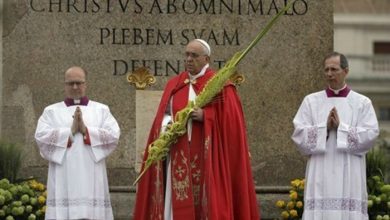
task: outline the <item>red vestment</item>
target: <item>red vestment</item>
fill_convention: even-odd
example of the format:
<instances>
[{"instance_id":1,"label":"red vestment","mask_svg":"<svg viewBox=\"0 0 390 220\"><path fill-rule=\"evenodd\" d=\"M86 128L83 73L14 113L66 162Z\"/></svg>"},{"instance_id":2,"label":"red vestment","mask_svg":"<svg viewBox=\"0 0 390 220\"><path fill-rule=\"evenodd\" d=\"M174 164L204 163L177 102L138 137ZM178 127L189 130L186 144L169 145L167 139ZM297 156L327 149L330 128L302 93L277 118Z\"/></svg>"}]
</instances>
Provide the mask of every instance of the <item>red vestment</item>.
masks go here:
<instances>
[{"instance_id":1,"label":"red vestment","mask_svg":"<svg viewBox=\"0 0 390 220\"><path fill-rule=\"evenodd\" d=\"M247 143L246 131L241 104L234 86L230 83L225 85L223 91L213 99L213 101L203 108L204 114L204 122L193 121L191 143L185 133L170 149L172 193L173 220L191 220L195 219L226 220L232 219L241 220L260 220L259 211L256 199ZM166 162L159 162L150 167L138 184L136 203L134 213L134 220L149 220L164 219L164 205L166 174ZM159 136L164 113L172 96L172 109L174 114L185 107L188 102L189 91L188 72L183 72L169 81L164 91L149 137L147 146ZM207 69L206 73L197 79L193 86L196 94L200 93L207 82L214 74L213 70ZM144 161L148 155L145 151Z\"/></svg>"}]
</instances>

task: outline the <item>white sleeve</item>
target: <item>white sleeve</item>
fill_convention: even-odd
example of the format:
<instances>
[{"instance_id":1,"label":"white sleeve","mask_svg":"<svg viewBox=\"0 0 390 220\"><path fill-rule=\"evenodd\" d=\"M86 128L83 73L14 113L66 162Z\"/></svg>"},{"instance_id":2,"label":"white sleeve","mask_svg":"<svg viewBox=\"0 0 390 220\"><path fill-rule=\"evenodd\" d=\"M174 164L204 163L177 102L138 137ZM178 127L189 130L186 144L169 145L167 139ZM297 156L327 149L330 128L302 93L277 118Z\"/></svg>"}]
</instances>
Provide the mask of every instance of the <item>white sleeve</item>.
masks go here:
<instances>
[{"instance_id":1,"label":"white sleeve","mask_svg":"<svg viewBox=\"0 0 390 220\"><path fill-rule=\"evenodd\" d=\"M307 155L323 153L326 151L326 138L327 134L326 121L322 122L317 122L313 117L308 98L306 97L302 103L293 121L294 126L294 130L293 134L291 138L295 143L301 153Z\"/></svg>"},{"instance_id":2,"label":"white sleeve","mask_svg":"<svg viewBox=\"0 0 390 220\"><path fill-rule=\"evenodd\" d=\"M107 157L116 147L118 143L120 134L120 129L117 122L113 116L108 108L102 108L102 122L100 127L92 127L88 126L88 130L90 138L92 150L94 157L95 162L98 162Z\"/></svg>"},{"instance_id":3,"label":"white sleeve","mask_svg":"<svg viewBox=\"0 0 390 220\"><path fill-rule=\"evenodd\" d=\"M66 127L61 127L53 124L54 111L50 109L45 109L43 113L39 119L37 127L35 134L35 139L39 148L41 156L45 159L49 161L54 162L58 164L62 164L63 158L65 154L67 147L68 139L71 133L70 128Z\"/></svg>"},{"instance_id":4,"label":"white sleeve","mask_svg":"<svg viewBox=\"0 0 390 220\"><path fill-rule=\"evenodd\" d=\"M363 107L359 110L357 118L357 123L356 127L348 124L341 121L338 128L337 133L337 147L338 149L352 153L352 154L363 155L374 145L376 139L379 134L378 123L375 112L370 100L367 99L365 103L363 103Z\"/></svg>"},{"instance_id":5,"label":"white sleeve","mask_svg":"<svg viewBox=\"0 0 390 220\"><path fill-rule=\"evenodd\" d=\"M163 118L161 126L160 132L165 132L167 128L167 125L172 122L172 97L171 97L169 102L166 108Z\"/></svg>"}]
</instances>

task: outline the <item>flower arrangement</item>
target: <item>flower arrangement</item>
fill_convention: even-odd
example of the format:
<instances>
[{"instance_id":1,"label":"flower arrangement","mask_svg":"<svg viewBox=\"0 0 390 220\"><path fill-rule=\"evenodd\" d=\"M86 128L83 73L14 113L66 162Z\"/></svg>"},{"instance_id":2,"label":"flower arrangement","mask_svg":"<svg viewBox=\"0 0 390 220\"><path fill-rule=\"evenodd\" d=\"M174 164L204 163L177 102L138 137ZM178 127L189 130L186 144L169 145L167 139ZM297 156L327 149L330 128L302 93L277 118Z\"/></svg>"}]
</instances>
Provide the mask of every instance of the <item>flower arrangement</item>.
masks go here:
<instances>
[{"instance_id":1,"label":"flower arrangement","mask_svg":"<svg viewBox=\"0 0 390 220\"><path fill-rule=\"evenodd\" d=\"M390 220L390 184L385 184L384 177L384 172L388 163L388 159L385 152L381 148L381 139L379 139L376 147L369 151L366 156L367 172L367 180L368 202L368 212L370 219L379 220Z\"/></svg>"},{"instance_id":2,"label":"flower arrangement","mask_svg":"<svg viewBox=\"0 0 390 220\"><path fill-rule=\"evenodd\" d=\"M12 184L9 180L4 178L0 180L0 220L43 220L45 215L46 207L46 200L47 194L45 185L34 180L24 181L24 182Z\"/></svg>"},{"instance_id":3,"label":"flower arrangement","mask_svg":"<svg viewBox=\"0 0 390 220\"><path fill-rule=\"evenodd\" d=\"M303 199L304 197L304 193L305 179L296 179L292 181L291 182L291 189L289 192L289 196L290 200L289 201L279 200L276 202L276 206L282 210L281 214L281 218L285 220L294 220L301 219L302 217L304 205Z\"/></svg>"},{"instance_id":4,"label":"flower arrangement","mask_svg":"<svg viewBox=\"0 0 390 220\"><path fill-rule=\"evenodd\" d=\"M384 184L383 178L379 176L373 176L368 178L367 183L369 191L368 202L368 211L370 218L370 219L383 220L390 220L390 184Z\"/></svg>"}]
</instances>

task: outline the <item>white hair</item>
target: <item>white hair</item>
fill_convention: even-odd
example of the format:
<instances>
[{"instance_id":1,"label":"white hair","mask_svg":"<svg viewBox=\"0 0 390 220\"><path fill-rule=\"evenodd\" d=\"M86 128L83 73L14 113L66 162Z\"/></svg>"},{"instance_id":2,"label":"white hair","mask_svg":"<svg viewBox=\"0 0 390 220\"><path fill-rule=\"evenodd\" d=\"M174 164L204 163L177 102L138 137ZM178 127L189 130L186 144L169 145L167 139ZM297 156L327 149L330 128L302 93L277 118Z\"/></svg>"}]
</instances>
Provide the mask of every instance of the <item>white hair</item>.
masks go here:
<instances>
[{"instance_id":1,"label":"white hair","mask_svg":"<svg viewBox=\"0 0 390 220\"><path fill-rule=\"evenodd\" d=\"M209 57L211 54L211 49L208 43L205 41L201 39L196 39L194 40L198 42L206 49L206 53Z\"/></svg>"}]
</instances>

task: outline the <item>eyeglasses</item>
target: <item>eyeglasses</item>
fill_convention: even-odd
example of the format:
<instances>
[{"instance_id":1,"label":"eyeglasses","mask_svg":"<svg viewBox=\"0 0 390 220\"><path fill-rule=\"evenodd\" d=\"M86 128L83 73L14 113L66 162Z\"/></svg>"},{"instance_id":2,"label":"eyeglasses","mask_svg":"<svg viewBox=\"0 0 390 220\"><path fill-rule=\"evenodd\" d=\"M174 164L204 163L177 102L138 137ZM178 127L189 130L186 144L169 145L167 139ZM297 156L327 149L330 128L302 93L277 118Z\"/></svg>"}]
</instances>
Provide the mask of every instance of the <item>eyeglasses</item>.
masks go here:
<instances>
[{"instance_id":1,"label":"eyeglasses","mask_svg":"<svg viewBox=\"0 0 390 220\"><path fill-rule=\"evenodd\" d=\"M184 56L185 54L185 57L198 58L200 56L207 56L203 54L203 55L192 52L185 52Z\"/></svg>"},{"instance_id":2,"label":"eyeglasses","mask_svg":"<svg viewBox=\"0 0 390 220\"><path fill-rule=\"evenodd\" d=\"M86 82L84 81L72 81L70 82L65 82L65 85L70 86L74 87L73 86L75 85L80 86L84 84Z\"/></svg>"}]
</instances>

